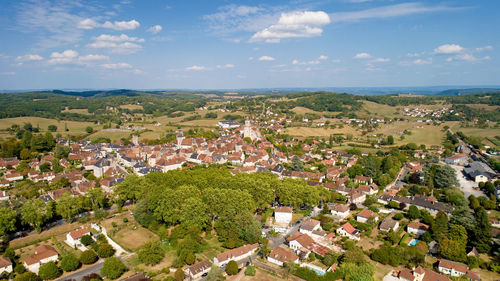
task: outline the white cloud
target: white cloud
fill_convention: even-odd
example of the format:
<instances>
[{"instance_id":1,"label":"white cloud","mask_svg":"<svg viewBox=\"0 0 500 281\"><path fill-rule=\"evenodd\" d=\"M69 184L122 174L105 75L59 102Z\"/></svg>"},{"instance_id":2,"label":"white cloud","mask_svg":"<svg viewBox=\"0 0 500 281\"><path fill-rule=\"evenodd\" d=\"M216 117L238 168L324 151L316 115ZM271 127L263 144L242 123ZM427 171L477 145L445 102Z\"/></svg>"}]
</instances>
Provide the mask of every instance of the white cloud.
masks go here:
<instances>
[{"instance_id":1,"label":"white cloud","mask_svg":"<svg viewBox=\"0 0 500 281\"><path fill-rule=\"evenodd\" d=\"M488 51L493 50L493 47L489 45L488 46L480 47L479 47L475 49L477 52Z\"/></svg>"},{"instance_id":2,"label":"white cloud","mask_svg":"<svg viewBox=\"0 0 500 281\"><path fill-rule=\"evenodd\" d=\"M316 65L322 63L318 60L314 60L301 62L295 59L292 62L293 65Z\"/></svg>"},{"instance_id":3,"label":"white cloud","mask_svg":"<svg viewBox=\"0 0 500 281\"><path fill-rule=\"evenodd\" d=\"M197 65L192 65L194 66L186 67L185 70L190 71L199 71L206 70L206 67Z\"/></svg>"},{"instance_id":4,"label":"white cloud","mask_svg":"<svg viewBox=\"0 0 500 281\"><path fill-rule=\"evenodd\" d=\"M266 56L262 56L257 60L262 61L274 61L275 59L274 57Z\"/></svg>"},{"instance_id":5,"label":"white cloud","mask_svg":"<svg viewBox=\"0 0 500 281\"><path fill-rule=\"evenodd\" d=\"M444 44L434 49L434 53L439 54L453 54L462 52L465 49L459 45L455 44Z\"/></svg>"},{"instance_id":6,"label":"white cloud","mask_svg":"<svg viewBox=\"0 0 500 281\"><path fill-rule=\"evenodd\" d=\"M90 55L81 56L77 59L81 62L90 62L97 61L108 60L109 58L108 56L95 54L88 54Z\"/></svg>"},{"instance_id":7,"label":"white cloud","mask_svg":"<svg viewBox=\"0 0 500 281\"><path fill-rule=\"evenodd\" d=\"M281 39L290 38L312 37L321 36L323 31L322 26L326 25L330 23L330 18L327 13L320 11L295 11L297 12L282 13L277 23L270 26L254 34L250 40L251 42L260 41L264 41L270 43L278 43Z\"/></svg>"},{"instance_id":8,"label":"white cloud","mask_svg":"<svg viewBox=\"0 0 500 281\"><path fill-rule=\"evenodd\" d=\"M73 63L74 61L78 56L78 52L73 50L67 49L69 50L66 50L61 53L57 52L53 52L50 57L49 63L54 64L64 64Z\"/></svg>"},{"instance_id":9,"label":"white cloud","mask_svg":"<svg viewBox=\"0 0 500 281\"><path fill-rule=\"evenodd\" d=\"M85 19L80 20L77 25L78 28L88 30L96 28L107 28L117 30L133 30L140 26L139 22L135 20L125 21L115 21L113 22L107 21L102 24L99 23L93 19L89 18L85 18Z\"/></svg>"},{"instance_id":10,"label":"white cloud","mask_svg":"<svg viewBox=\"0 0 500 281\"><path fill-rule=\"evenodd\" d=\"M335 59L331 61L334 63L339 63L342 61L339 59Z\"/></svg>"},{"instance_id":11,"label":"white cloud","mask_svg":"<svg viewBox=\"0 0 500 281\"><path fill-rule=\"evenodd\" d=\"M116 63L102 64L101 66L106 69L129 69L133 67L130 64L121 62L123 63Z\"/></svg>"},{"instance_id":12,"label":"white cloud","mask_svg":"<svg viewBox=\"0 0 500 281\"><path fill-rule=\"evenodd\" d=\"M408 53L407 56L410 57L418 57L421 55L418 53Z\"/></svg>"},{"instance_id":13,"label":"white cloud","mask_svg":"<svg viewBox=\"0 0 500 281\"><path fill-rule=\"evenodd\" d=\"M329 57L325 55L321 55L317 58L320 60L327 60L328 58Z\"/></svg>"},{"instance_id":14,"label":"white cloud","mask_svg":"<svg viewBox=\"0 0 500 281\"><path fill-rule=\"evenodd\" d=\"M122 34L118 36L103 34L99 36L92 39L95 41L87 46L91 48L102 49L106 49L113 53L127 54L131 54L141 50L142 46L136 43L144 42L144 39L135 37L129 37L128 35Z\"/></svg>"},{"instance_id":15,"label":"white cloud","mask_svg":"<svg viewBox=\"0 0 500 281\"><path fill-rule=\"evenodd\" d=\"M373 57L368 53L364 52L363 53L359 53L354 56L355 59L368 59Z\"/></svg>"},{"instance_id":16,"label":"white cloud","mask_svg":"<svg viewBox=\"0 0 500 281\"><path fill-rule=\"evenodd\" d=\"M88 18L86 18L80 21L79 22L77 26L78 28L83 29L90 30L96 28L100 26L95 20Z\"/></svg>"},{"instance_id":17,"label":"white cloud","mask_svg":"<svg viewBox=\"0 0 500 281\"><path fill-rule=\"evenodd\" d=\"M102 24L102 27L107 28L118 30L133 30L140 26L140 24L138 21L134 20L129 20L131 21L115 21L112 23L108 21Z\"/></svg>"},{"instance_id":18,"label":"white cloud","mask_svg":"<svg viewBox=\"0 0 500 281\"><path fill-rule=\"evenodd\" d=\"M19 56L16 59L16 61L26 62L29 61L38 61L43 60L43 57L37 54L25 54L27 55Z\"/></svg>"},{"instance_id":19,"label":"white cloud","mask_svg":"<svg viewBox=\"0 0 500 281\"><path fill-rule=\"evenodd\" d=\"M262 7L241 5L241 6L232 4L221 7L219 7L217 12L212 14L204 15L203 18L205 20L208 27L213 33L225 35L239 31L254 32L258 31L276 22L277 18L273 13L277 12L275 7Z\"/></svg>"},{"instance_id":20,"label":"white cloud","mask_svg":"<svg viewBox=\"0 0 500 281\"><path fill-rule=\"evenodd\" d=\"M161 30L162 32L162 26L160 25L156 25L149 27L147 30L147 32L149 32L153 34L156 34L160 32Z\"/></svg>"},{"instance_id":21,"label":"white cloud","mask_svg":"<svg viewBox=\"0 0 500 281\"><path fill-rule=\"evenodd\" d=\"M462 8L451 7L443 5L429 6L422 3L415 2L413 3L404 3L373 8L358 11L350 12L343 12L335 13L331 14L332 22L353 22L365 19L398 17L414 14L429 13L443 11L450 11L457 10Z\"/></svg>"},{"instance_id":22,"label":"white cloud","mask_svg":"<svg viewBox=\"0 0 500 281\"><path fill-rule=\"evenodd\" d=\"M424 59L417 59L413 61L413 64L418 65L424 65L431 64L432 62L432 58L430 58L426 60Z\"/></svg>"},{"instance_id":23,"label":"white cloud","mask_svg":"<svg viewBox=\"0 0 500 281\"><path fill-rule=\"evenodd\" d=\"M377 63L383 63L388 62L391 60L388 58L377 58L373 60L370 62Z\"/></svg>"},{"instance_id":24,"label":"white cloud","mask_svg":"<svg viewBox=\"0 0 500 281\"><path fill-rule=\"evenodd\" d=\"M484 56L486 57L479 58L471 54L466 53L460 54L459 54L453 57L450 57L445 60L449 62L454 61L462 61L473 62L477 62L483 60L487 60L492 59L488 56Z\"/></svg>"},{"instance_id":25,"label":"white cloud","mask_svg":"<svg viewBox=\"0 0 500 281\"><path fill-rule=\"evenodd\" d=\"M232 64L226 64L224 65L217 65L216 68L220 69L224 69L233 68L236 66Z\"/></svg>"}]
</instances>

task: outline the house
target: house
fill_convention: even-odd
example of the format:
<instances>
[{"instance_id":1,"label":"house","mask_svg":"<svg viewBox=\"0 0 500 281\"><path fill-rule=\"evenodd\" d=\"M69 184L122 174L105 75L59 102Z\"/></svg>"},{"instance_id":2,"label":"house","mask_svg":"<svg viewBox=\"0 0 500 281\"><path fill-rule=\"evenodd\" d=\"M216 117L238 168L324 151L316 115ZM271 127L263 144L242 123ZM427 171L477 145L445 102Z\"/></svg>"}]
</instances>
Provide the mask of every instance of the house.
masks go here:
<instances>
[{"instance_id":1,"label":"house","mask_svg":"<svg viewBox=\"0 0 500 281\"><path fill-rule=\"evenodd\" d=\"M350 239L358 241L360 240L360 231L352 226L349 222L348 222L336 229L337 236L338 235L343 237L347 237Z\"/></svg>"},{"instance_id":2,"label":"house","mask_svg":"<svg viewBox=\"0 0 500 281\"><path fill-rule=\"evenodd\" d=\"M438 268L439 272L449 275L453 277L458 277L464 275L468 272L468 266L462 263L460 263L444 259L439 260Z\"/></svg>"},{"instance_id":3,"label":"house","mask_svg":"<svg viewBox=\"0 0 500 281\"><path fill-rule=\"evenodd\" d=\"M350 205L338 203L333 203L335 204L329 204L328 207L330 210L332 215L341 219L345 219L349 214L350 209L349 206Z\"/></svg>"},{"instance_id":4,"label":"house","mask_svg":"<svg viewBox=\"0 0 500 281\"><path fill-rule=\"evenodd\" d=\"M456 154L450 157L446 158L445 159L445 163L455 165L461 165L463 166L467 164L468 160L468 156L465 154Z\"/></svg>"},{"instance_id":5,"label":"house","mask_svg":"<svg viewBox=\"0 0 500 281\"><path fill-rule=\"evenodd\" d=\"M51 261L56 262L58 259L58 254L56 250L52 247L48 245L43 245L35 248L35 254L24 259L23 263L26 269L38 275L38 273L40 266Z\"/></svg>"},{"instance_id":6,"label":"house","mask_svg":"<svg viewBox=\"0 0 500 281\"><path fill-rule=\"evenodd\" d=\"M391 230L396 232L399 227L399 222L395 220L394 220L389 216L387 216L387 217L383 219L379 226L379 228L380 230L389 232Z\"/></svg>"},{"instance_id":7,"label":"house","mask_svg":"<svg viewBox=\"0 0 500 281\"><path fill-rule=\"evenodd\" d=\"M363 223L369 223L367 222L371 219L376 222L377 222L379 218L377 213L374 212L368 209L364 209L356 216L356 220Z\"/></svg>"},{"instance_id":8,"label":"house","mask_svg":"<svg viewBox=\"0 0 500 281\"><path fill-rule=\"evenodd\" d=\"M241 126L241 124L235 121L230 120L228 121L219 121L217 125L219 127L223 129L228 129L237 128Z\"/></svg>"},{"instance_id":9,"label":"house","mask_svg":"<svg viewBox=\"0 0 500 281\"><path fill-rule=\"evenodd\" d=\"M378 193L378 186L374 183L373 183L369 185L359 185L357 190L362 192L368 195L374 195Z\"/></svg>"},{"instance_id":10,"label":"house","mask_svg":"<svg viewBox=\"0 0 500 281\"><path fill-rule=\"evenodd\" d=\"M354 182L357 183L367 185L374 183L371 177L361 176L362 175L357 175L356 177L355 175Z\"/></svg>"},{"instance_id":11,"label":"house","mask_svg":"<svg viewBox=\"0 0 500 281\"><path fill-rule=\"evenodd\" d=\"M312 231L316 231L321 228L320 223L320 221L313 219L307 219L307 220L303 222L299 229L299 232L304 234L308 234L310 235L314 232Z\"/></svg>"},{"instance_id":12,"label":"house","mask_svg":"<svg viewBox=\"0 0 500 281\"><path fill-rule=\"evenodd\" d=\"M347 195L348 199L351 204L361 204L366 201L366 194L360 191L354 190Z\"/></svg>"},{"instance_id":13,"label":"house","mask_svg":"<svg viewBox=\"0 0 500 281\"><path fill-rule=\"evenodd\" d=\"M296 232L288 238L290 248L292 249L303 258L307 258L311 252L313 252L323 257L329 252L331 251L331 249L314 241L312 237L307 234L303 234L298 232Z\"/></svg>"},{"instance_id":14,"label":"house","mask_svg":"<svg viewBox=\"0 0 500 281\"><path fill-rule=\"evenodd\" d=\"M274 212L275 222L281 224L288 224L292 221L292 217L293 209L292 207L277 207Z\"/></svg>"},{"instance_id":15,"label":"house","mask_svg":"<svg viewBox=\"0 0 500 281\"><path fill-rule=\"evenodd\" d=\"M198 262L190 266L183 271L185 271L185 275L191 280L196 280L201 279L203 275L209 272L211 268L211 264L209 260L203 260L205 261Z\"/></svg>"},{"instance_id":16,"label":"house","mask_svg":"<svg viewBox=\"0 0 500 281\"><path fill-rule=\"evenodd\" d=\"M481 182L485 182L494 178L498 176L496 172L490 168L487 164L479 161L475 161L471 163L465 168L464 167L463 173L473 180L477 183Z\"/></svg>"},{"instance_id":17,"label":"house","mask_svg":"<svg viewBox=\"0 0 500 281\"><path fill-rule=\"evenodd\" d=\"M450 281L452 280L448 277L440 274L429 269L423 268L419 266L413 270L412 270L405 268L400 271L399 272L397 276L399 280L406 281Z\"/></svg>"},{"instance_id":18,"label":"house","mask_svg":"<svg viewBox=\"0 0 500 281\"><path fill-rule=\"evenodd\" d=\"M415 234L418 236L422 235L423 234L428 231L429 227L428 225L415 221L411 221L407 226L407 232L411 234Z\"/></svg>"},{"instance_id":19,"label":"house","mask_svg":"<svg viewBox=\"0 0 500 281\"><path fill-rule=\"evenodd\" d=\"M296 263L298 263L299 257L293 252L286 249L282 247L279 246L274 248L268 256L267 259L268 261L278 265L282 267L284 263L290 261Z\"/></svg>"},{"instance_id":20,"label":"house","mask_svg":"<svg viewBox=\"0 0 500 281\"><path fill-rule=\"evenodd\" d=\"M84 235L90 235L91 237L91 233L89 229L87 228L81 228L74 231L68 233L66 237L66 242L73 247L79 245L80 243L81 245L80 240Z\"/></svg>"},{"instance_id":21,"label":"house","mask_svg":"<svg viewBox=\"0 0 500 281\"><path fill-rule=\"evenodd\" d=\"M5 201L9 200L10 197L9 196L7 192L5 191L0 191L0 201Z\"/></svg>"},{"instance_id":22,"label":"house","mask_svg":"<svg viewBox=\"0 0 500 281\"><path fill-rule=\"evenodd\" d=\"M246 258L248 258L252 256L256 249L258 249L259 245L260 244L257 243L253 244L247 244L237 248L218 254L213 260L214 264L220 267L224 267L229 261L233 260L238 262Z\"/></svg>"},{"instance_id":23,"label":"house","mask_svg":"<svg viewBox=\"0 0 500 281\"><path fill-rule=\"evenodd\" d=\"M12 262L7 258L0 256L0 275L5 273L7 274L11 273L13 269L12 264Z\"/></svg>"}]
</instances>

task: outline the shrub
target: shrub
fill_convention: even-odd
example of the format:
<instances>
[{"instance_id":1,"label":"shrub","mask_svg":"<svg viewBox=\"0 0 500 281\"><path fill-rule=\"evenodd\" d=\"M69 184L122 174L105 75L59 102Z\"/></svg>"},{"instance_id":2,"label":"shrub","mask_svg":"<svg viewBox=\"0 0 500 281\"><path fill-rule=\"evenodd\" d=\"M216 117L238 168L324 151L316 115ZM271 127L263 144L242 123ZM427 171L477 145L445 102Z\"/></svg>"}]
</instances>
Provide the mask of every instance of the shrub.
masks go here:
<instances>
[{"instance_id":1,"label":"shrub","mask_svg":"<svg viewBox=\"0 0 500 281\"><path fill-rule=\"evenodd\" d=\"M186 255L185 262L187 265L192 265L195 261L195 255L193 253L188 253L190 254Z\"/></svg>"},{"instance_id":2,"label":"shrub","mask_svg":"<svg viewBox=\"0 0 500 281\"><path fill-rule=\"evenodd\" d=\"M112 222L112 227L116 228L117 227L117 223L116 222Z\"/></svg>"},{"instance_id":3,"label":"shrub","mask_svg":"<svg viewBox=\"0 0 500 281\"><path fill-rule=\"evenodd\" d=\"M400 213L395 214L393 217L395 220L400 220L404 218L404 215Z\"/></svg>"},{"instance_id":4,"label":"shrub","mask_svg":"<svg viewBox=\"0 0 500 281\"><path fill-rule=\"evenodd\" d=\"M87 246L93 243L94 242L91 236L89 235L85 235L80 238L80 242L85 246Z\"/></svg>"},{"instance_id":5,"label":"shrub","mask_svg":"<svg viewBox=\"0 0 500 281\"><path fill-rule=\"evenodd\" d=\"M126 223L128 222L128 218L123 218L123 222Z\"/></svg>"},{"instance_id":6,"label":"shrub","mask_svg":"<svg viewBox=\"0 0 500 281\"><path fill-rule=\"evenodd\" d=\"M244 274L248 276L255 276L256 274L256 270L254 266L248 266L245 271Z\"/></svg>"},{"instance_id":7,"label":"shrub","mask_svg":"<svg viewBox=\"0 0 500 281\"><path fill-rule=\"evenodd\" d=\"M153 265L157 264L163 259L164 255L165 254L160 241L156 240L157 241L150 241L143 244L138 251L138 256L139 260L147 265Z\"/></svg>"},{"instance_id":8,"label":"shrub","mask_svg":"<svg viewBox=\"0 0 500 281\"><path fill-rule=\"evenodd\" d=\"M35 273L28 271L26 272L25 272L16 276L14 280L15 281L39 281L40 279Z\"/></svg>"},{"instance_id":9,"label":"shrub","mask_svg":"<svg viewBox=\"0 0 500 281\"><path fill-rule=\"evenodd\" d=\"M80 261L84 264L92 264L96 262L98 258L96 254L93 250L87 250L83 252L82 252L80 256Z\"/></svg>"},{"instance_id":10,"label":"shrub","mask_svg":"<svg viewBox=\"0 0 500 281\"><path fill-rule=\"evenodd\" d=\"M23 264L19 263L20 264L16 264L16 266L14 268L14 272L18 274L22 274L22 273L26 272L26 269Z\"/></svg>"},{"instance_id":11,"label":"shrub","mask_svg":"<svg viewBox=\"0 0 500 281\"><path fill-rule=\"evenodd\" d=\"M53 262L49 262L40 266L38 276L43 280L49 280L54 279L60 276L61 274L61 272L58 266Z\"/></svg>"},{"instance_id":12,"label":"shrub","mask_svg":"<svg viewBox=\"0 0 500 281\"><path fill-rule=\"evenodd\" d=\"M119 278L122 274L128 270L127 268L118 258L114 257L109 257L111 258L106 259L101 270L101 275L102 275L110 279L115 279Z\"/></svg>"},{"instance_id":13,"label":"shrub","mask_svg":"<svg viewBox=\"0 0 500 281\"><path fill-rule=\"evenodd\" d=\"M174 276L175 280L180 281L184 280L185 275L184 271L180 268L178 268L175 273Z\"/></svg>"},{"instance_id":14,"label":"shrub","mask_svg":"<svg viewBox=\"0 0 500 281\"><path fill-rule=\"evenodd\" d=\"M65 272L73 271L80 267L80 262L74 255L70 254L71 255L64 256L61 261L61 267Z\"/></svg>"},{"instance_id":15,"label":"shrub","mask_svg":"<svg viewBox=\"0 0 500 281\"><path fill-rule=\"evenodd\" d=\"M236 275L238 272L238 265L235 260L231 260L226 266L226 273L229 275Z\"/></svg>"},{"instance_id":16,"label":"shrub","mask_svg":"<svg viewBox=\"0 0 500 281\"><path fill-rule=\"evenodd\" d=\"M103 243L101 244L100 244L97 251L97 255L102 258L107 258L113 256L115 252L114 248L109 244L107 243Z\"/></svg>"}]
</instances>

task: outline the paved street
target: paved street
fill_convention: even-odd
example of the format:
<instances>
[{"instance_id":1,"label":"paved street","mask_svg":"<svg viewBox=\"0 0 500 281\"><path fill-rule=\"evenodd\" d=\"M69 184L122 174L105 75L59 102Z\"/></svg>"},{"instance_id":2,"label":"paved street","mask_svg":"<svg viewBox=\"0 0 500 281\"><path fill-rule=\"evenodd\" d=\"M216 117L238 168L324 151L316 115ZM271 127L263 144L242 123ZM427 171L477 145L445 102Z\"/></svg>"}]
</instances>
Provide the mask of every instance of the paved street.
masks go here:
<instances>
[{"instance_id":1,"label":"paved street","mask_svg":"<svg viewBox=\"0 0 500 281\"><path fill-rule=\"evenodd\" d=\"M97 263L85 269L79 271L72 274L59 279L56 281L68 280L72 279L78 281L80 281L83 277L92 273L96 273L100 275L100 271L103 265L104 261L104 259L100 259Z\"/></svg>"}]
</instances>

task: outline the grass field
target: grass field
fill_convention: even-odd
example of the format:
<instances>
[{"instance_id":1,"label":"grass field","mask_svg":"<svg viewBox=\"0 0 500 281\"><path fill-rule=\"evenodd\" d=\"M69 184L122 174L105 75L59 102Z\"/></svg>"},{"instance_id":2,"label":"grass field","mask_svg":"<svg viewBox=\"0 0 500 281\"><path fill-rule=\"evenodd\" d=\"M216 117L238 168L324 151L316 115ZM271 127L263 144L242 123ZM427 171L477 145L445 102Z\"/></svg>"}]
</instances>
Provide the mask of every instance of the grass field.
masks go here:
<instances>
[{"instance_id":1,"label":"grass field","mask_svg":"<svg viewBox=\"0 0 500 281\"><path fill-rule=\"evenodd\" d=\"M359 134L355 129L349 126L344 126L344 128L338 128L334 129L326 128L320 128L298 127L291 127L286 129L285 133L295 136L304 137L316 136L323 137L328 137L333 134L350 134L355 135Z\"/></svg>"},{"instance_id":2,"label":"grass field","mask_svg":"<svg viewBox=\"0 0 500 281\"><path fill-rule=\"evenodd\" d=\"M154 239L158 239L158 236L149 230L143 227L136 222L132 215L128 212L123 212L110 219L103 221L102 224L106 229L111 238L123 247L130 250L135 251L143 244L148 241ZM123 222L124 217L128 219L128 222ZM113 222L116 223L117 227L112 226Z\"/></svg>"},{"instance_id":3,"label":"grass field","mask_svg":"<svg viewBox=\"0 0 500 281\"><path fill-rule=\"evenodd\" d=\"M64 110L60 112L73 113L74 113L86 115L91 115L88 111L88 109L69 109L67 108Z\"/></svg>"},{"instance_id":4,"label":"grass field","mask_svg":"<svg viewBox=\"0 0 500 281\"><path fill-rule=\"evenodd\" d=\"M293 108L292 111L298 114L304 115L304 114L309 113L316 114L320 114L318 115L329 113L331 114L333 112L322 112L316 111L303 107L298 106L298 107Z\"/></svg>"},{"instance_id":5,"label":"grass field","mask_svg":"<svg viewBox=\"0 0 500 281\"><path fill-rule=\"evenodd\" d=\"M128 104L124 105L120 105L119 107L124 109L135 110L142 110L143 108L143 106L142 105L132 104Z\"/></svg>"},{"instance_id":6,"label":"grass field","mask_svg":"<svg viewBox=\"0 0 500 281\"><path fill-rule=\"evenodd\" d=\"M360 117L376 117L380 116L388 118L392 118L397 115L401 114L401 108L403 107L395 107L387 105L380 104L373 102L367 101L363 101L363 109L364 109L369 112L368 113L363 111L359 112Z\"/></svg>"}]
</instances>

